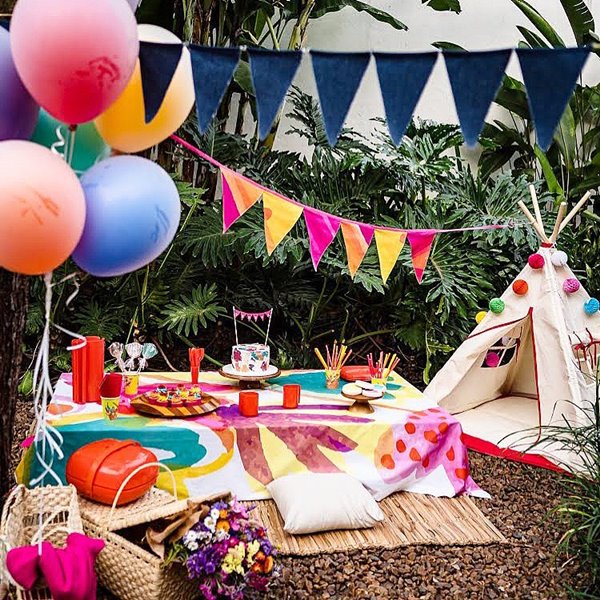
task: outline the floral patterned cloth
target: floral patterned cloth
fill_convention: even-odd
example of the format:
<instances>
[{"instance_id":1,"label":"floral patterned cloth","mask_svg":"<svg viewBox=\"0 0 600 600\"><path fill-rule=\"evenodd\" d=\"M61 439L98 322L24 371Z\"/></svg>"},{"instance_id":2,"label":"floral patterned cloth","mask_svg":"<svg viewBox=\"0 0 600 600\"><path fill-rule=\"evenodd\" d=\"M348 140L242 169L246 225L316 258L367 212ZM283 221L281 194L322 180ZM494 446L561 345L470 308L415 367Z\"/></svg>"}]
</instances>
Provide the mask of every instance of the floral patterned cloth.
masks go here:
<instances>
[{"instance_id":1,"label":"floral patterned cloth","mask_svg":"<svg viewBox=\"0 0 600 600\"><path fill-rule=\"evenodd\" d=\"M153 451L174 473L180 497L230 491L241 500L269 498L266 484L285 474L307 472L345 472L360 480L378 500L400 489L448 497L463 493L482 496L486 495L470 477L467 453L459 422L427 399L414 387L397 375L392 375L385 396L372 402L376 412L367 415L347 412L350 401L341 396L340 390L326 390L324 371L297 371L284 373L259 392L259 416L248 419L240 414L237 403L239 390L234 383L213 372L200 372L200 384L203 390L218 398L222 405L212 413L188 419L158 419L139 415L122 399L119 417L112 421L103 419L100 404L77 405L72 402L71 374L64 374L59 381L49 408L51 423L63 436L64 459L55 463L54 470L64 479L65 464L72 452L87 443L103 438L134 439ZM142 373L139 392L147 391L158 383L188 381L188 373ZM293 410L283 409L281 387L288 382L302 385L300 407ZM29 448L19 466L18 478L26 483L40 471L34 452ZM167 473L160 473L158 486L170 491L171 481Z\"/></svg>"}]
</instances>

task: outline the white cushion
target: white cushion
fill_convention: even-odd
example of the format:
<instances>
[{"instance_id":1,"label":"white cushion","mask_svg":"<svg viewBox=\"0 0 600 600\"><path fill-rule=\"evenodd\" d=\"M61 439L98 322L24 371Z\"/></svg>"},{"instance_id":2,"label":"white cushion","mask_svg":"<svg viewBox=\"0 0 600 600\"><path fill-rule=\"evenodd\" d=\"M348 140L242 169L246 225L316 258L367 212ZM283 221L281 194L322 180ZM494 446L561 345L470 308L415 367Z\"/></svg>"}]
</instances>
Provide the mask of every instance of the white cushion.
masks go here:
<instances>
[{"instance_id":1,"label":"white cushion","mask_svg":"<svg viewBox=\"0 0 600 600\"><path fill-rule=\"evenodd\" d=\"M372 527L384 519L384 514L372 496L358 480L344 473L309 473L281 477L268 484L267 488L272 496L285 522L284 531L293 534L298 534L341 529L355 529Z\"/></svg>"}]
</instances>

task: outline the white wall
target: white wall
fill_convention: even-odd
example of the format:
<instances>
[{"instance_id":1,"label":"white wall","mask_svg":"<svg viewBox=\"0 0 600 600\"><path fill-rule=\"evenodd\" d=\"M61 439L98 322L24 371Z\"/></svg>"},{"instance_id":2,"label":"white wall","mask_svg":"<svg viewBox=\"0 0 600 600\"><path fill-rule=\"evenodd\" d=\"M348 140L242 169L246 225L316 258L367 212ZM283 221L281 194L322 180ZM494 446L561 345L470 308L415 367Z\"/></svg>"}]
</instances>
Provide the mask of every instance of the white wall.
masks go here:
<instances>
[{"instance_id":1,"label":"white wall","mask_svg":"<svg viewBox=\"0 0 600 600\"><path fill-rule=\"evenodd\" d=\"M370 4L392 14L408 25L409 31L399 31L349 7L309 23L308 48L337 51L423 51L432 49L431 43L437 41L451 41L471 50L514 47L521 38L516 26L520 25L535 30L525 16L508 0L461 0L463 11L459 14L434 11L422 5L420 0L370 0ZM443 60L439 59L414 114L423 118L458 124ZM372 60L347 117L346 125L367 134L372 128L371 118L385 115L374 64ZM567 45L576 45L559 0L529 0L556 29ZM316 93L309 59L306 55L294 83L307 92ZM290 122L285 118L280 128L276 146L281 149L305 151L305 146L294 136L284 136ZM600 59L591 55L584 70L584 82L590 84L600 82ZM586 0L594 15L597 27L600 31L600 0ZM513 55L507 71L511 76L521 79L518 63ZM492 116L501 115L496 107Z\"/></svg>"}]
</instances>

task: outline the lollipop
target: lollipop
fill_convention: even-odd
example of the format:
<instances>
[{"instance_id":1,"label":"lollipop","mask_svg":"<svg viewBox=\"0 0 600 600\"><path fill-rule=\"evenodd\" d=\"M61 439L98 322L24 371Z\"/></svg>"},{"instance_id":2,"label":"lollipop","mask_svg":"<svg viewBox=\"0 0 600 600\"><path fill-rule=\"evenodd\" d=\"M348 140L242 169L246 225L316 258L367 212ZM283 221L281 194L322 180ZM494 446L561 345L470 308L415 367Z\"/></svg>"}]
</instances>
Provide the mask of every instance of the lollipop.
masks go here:
<instances>
[{"instance_id":1,"label":"lollipop","mask_svg":"<svg viewBox=\"0 0 600 600\"><path fill-rule=\"evenodd\" d=\"M127 354L129 358L125 363L126 370L131 371L135 371L135 361L141 356L142 350L142 345L137 342L133 342L126 345L125 348Z\"/></svg>"},{"instance_id":2,"label":"lollipop","mask_svg":"<svg viewBox=\"0 0 600 600\"><path fill-rule=\"evenodd\" d=\"M142 347L141 352L141 356L139 360L139 371L144 370L148 363L148 360L156 356L158 351L155 345L151 343L145 343Z\"/></svg>"},{"instance_id":3,"label":"lollipop","mask_svg":"<svg viewBox=\"0 0 600 600\"><path fill-rule=\"evenodd\" d=\"M119 368L122 372L126 370L125 364L122 358L124 348L123 343L115 342L110 345L108 349L110 354L116 361Z\"/></svg>"}]
</instances>

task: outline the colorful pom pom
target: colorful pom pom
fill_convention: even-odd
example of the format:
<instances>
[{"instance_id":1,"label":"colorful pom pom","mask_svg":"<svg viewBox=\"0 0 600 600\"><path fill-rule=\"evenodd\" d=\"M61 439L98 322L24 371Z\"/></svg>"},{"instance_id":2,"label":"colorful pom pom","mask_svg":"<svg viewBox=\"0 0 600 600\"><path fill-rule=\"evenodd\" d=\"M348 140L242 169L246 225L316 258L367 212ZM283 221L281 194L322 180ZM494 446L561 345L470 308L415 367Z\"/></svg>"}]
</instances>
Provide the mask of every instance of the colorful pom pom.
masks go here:
<instances>
[{"instance_id":1,"label":"colorful pom pom","mask_svg":"<svg viewBox=\"0 0 600 600\"><path fill-rule=\"evenodd\" d=\"M544 267L545 261L544 257L538 253L534 253L529 256L528 261L529 266L534 269L540 269Z\"/></svg>"},{"instance_id":2,"label":"colorful pom pom","mask_svg":"<svg viewBox=\"0 0 600 600\"><path fill-rule=\"evenodd\" d=\"M563 283L563 290L569 294L577 292L580 288L580 283L577 279L573 278L567 278Z\"/></svg>"},{"instance_id":3,"label":"colorful pom pom","mask_svg":"<svg viewBox=\"0 0 600 600\"><path fill-rule=\"evenodd\" d=\"M558 250L551 256L551 261L554 266L561 267L567 265L568 261L568 255L563 251Z\"/></svg>"},{"instance_id":4,"label":"colorful pom pom","mask_svg":"<svg viewBox=\"0 0 600 600\"><path fill-rule=\"evenodd\" d=\"M528 291L528 285L526 281L522 279L518 279L513 282L512 287L514 293L518 295L525 295Z\"/></svg>"},{"instance_id":5,"label":"colorful pom pom","mask_svg":"<svg viewBox=\"0 0 600 600\"><path fill-rule=\"evenodd\" d=\"M481 322L485 317L487 315L487 311L481 311L477 313L475 319L477 324L481 323Z\"/></svg>"},{"instance_id":6,"label":"colorful pom pom","mask_svg":"<svg viewBox=\"0 0 600 600\"><path fill-rule=\"evenodd\" d=\"M592 315L600 311L600 301L595 298L591 298L586 302L584 304L584 310L587 315Z\"/></svg>"},{"instance_id":7,"label":"colorful pom pom","mask_svg":"<svg viewBox=\"0 0 600 600\"><path fill-rule=\"evenodd\" d=\"M490 351L491 352L488 352L486 356L485 361L486 366L493 368L497 367L499 365L500 361L500 357L498 353Z\"/></svg>"},{"instance_id":8,"label":"colorful pom pom","mask_svg":"<svg viewBox=\"0 0 600 600\"><path fill-rule=\"evenodd\" d=\"M496 314L498 314L502 313L505 307L505 304L503 300L499 298L492 298L489 303L489 307L492 312Z\"/></svg>"}]
</instances>

